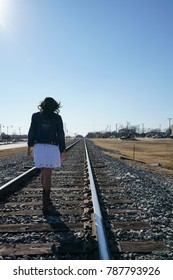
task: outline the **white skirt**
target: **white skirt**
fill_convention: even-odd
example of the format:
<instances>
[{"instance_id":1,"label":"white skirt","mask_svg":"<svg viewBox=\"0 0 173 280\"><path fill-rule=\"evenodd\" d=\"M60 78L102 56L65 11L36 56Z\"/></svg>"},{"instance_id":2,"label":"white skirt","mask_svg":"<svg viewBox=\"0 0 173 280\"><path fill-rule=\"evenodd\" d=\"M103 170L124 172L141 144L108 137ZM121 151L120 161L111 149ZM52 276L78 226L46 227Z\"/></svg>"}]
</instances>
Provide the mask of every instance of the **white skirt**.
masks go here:
<instances>
[{"instance_id":1,"label":"white skirt","mask_svg":"<svg viewBox=\"0 0 173 280\"><path fill-rule=\"evenodd\" d=\"M37 168L54 168L61 167L61 159L59 147L55 145L47 144L40 144L38 143L34 145L34 161Z\"/></svg>"}]
</instances>

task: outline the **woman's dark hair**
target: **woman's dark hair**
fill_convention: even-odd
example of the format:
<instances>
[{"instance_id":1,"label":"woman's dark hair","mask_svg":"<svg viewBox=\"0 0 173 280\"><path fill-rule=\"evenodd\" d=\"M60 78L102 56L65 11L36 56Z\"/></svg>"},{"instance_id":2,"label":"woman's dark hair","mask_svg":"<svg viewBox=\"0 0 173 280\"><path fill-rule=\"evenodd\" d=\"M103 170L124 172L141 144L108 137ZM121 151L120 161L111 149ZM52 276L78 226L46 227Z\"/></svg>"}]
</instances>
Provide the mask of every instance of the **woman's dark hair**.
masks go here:
<instances>
[{"instance_id":1,"label":"woman's dark hair","mask_svg":"<svg viewBox=\"0 0 173 280\"><path fill-rule=\"evenodd\" d=\"M61 105L59 101L59 103L56 101L51 97L46 97L42 102L41 100L40 106L39 104L38 108L42 113L50 116L54 114L55 113L57 113L58 115L59 111L59 110L61 106L59 105Z\"/></svg>"}]
</instances>

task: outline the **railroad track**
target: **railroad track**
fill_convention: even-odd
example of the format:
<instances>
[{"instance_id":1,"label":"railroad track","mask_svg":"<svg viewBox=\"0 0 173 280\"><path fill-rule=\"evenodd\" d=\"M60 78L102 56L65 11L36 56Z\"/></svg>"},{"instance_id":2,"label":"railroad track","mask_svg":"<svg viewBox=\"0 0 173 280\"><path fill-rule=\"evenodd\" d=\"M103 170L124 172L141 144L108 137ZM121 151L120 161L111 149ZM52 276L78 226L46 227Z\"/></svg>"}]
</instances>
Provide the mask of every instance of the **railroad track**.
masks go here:
<instances>
[{"instance_id":1,"label":"railroad track","mask_svg":"<svg viewBox=\"0 0 173 280\"><path fill-rule=\"evenodd\" d=\"M144 219L146 209L142 210L142 207L137 207L136 201L138 197L131 197L129 189L125 187L123 180L128 181L128 177L132 176L132 181L135 176L129 172L125 175L123 179L116 175L116 169L112 168L110 172L110 163L105 163L105 159L101 153L89 142L88 145L89 149L89 153L96 191L98 195L101 207L102 216L104 223L109 249L110 247L110 255L112 259L145 259L145 257L153 259L157 259L158 255L166 255L170 250L170 249L161 238L158 237L156 227L148 221ZM156 234L153 239L149 236L151 231L156 232ZM172 230L169 238L173 238ZM165 229L165 224L160 225ZM143 234L148 232L148 238L146 238L147 234Z\"/></svg>"},{"instance_id":2,"label":"railroad track","mask_svg":"<svg viewBox=\"0 0 173 280\"><path fill-rule=\"evenodd\" d=\"M72 147L68 147L68 158L61 168L53 170L53 180L51 196L53 204L51 213L47 215L43 215L42 208L42 189L39 177L39 170L33 168L24 174L19 176L17 181L13 180L0 188L1 201L0 204L0 213L1 217L0 226L0 255L2 259L123 259L124 254L151 254L156 251L169 251L169 249L162 240L143 240L138 238L129 241L128 234L147 230L151 228L150 224L144 221L136 221L135 217L141 210L131 207L130 210L127 206L135 204L133 200L127 196L129 195L123 192L123 185L118 185L113 173L110 174L108 167L100 154L95 149L91 142L81 140ZM120 238L119 232L125 232L127 237ZM123 221L120 220L123 215Z\"/></svg>"}]
</instances>

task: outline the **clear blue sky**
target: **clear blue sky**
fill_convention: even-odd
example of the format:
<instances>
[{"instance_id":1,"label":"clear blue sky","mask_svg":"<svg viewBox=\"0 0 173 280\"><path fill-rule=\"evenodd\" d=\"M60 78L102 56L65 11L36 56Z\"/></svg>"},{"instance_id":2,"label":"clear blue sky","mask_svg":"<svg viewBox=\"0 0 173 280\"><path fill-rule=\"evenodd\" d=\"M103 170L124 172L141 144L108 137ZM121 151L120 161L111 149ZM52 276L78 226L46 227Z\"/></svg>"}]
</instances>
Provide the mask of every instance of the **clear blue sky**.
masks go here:
<instances>
[{"instance_id":1,"label":"clear blue sky","mask_svg":"<svg viewBox=\"0 0 173 280\"><path fill-rule=\"evenodd\" d=\"M69 134L74 135L74 133L85 135L89 132L104 130L108 127L115 131L116 124L126 126L127 122L133 125L144 125L145 129L152 128L168 128L168 118L173 118L173 0L0 0L0 124L4 125L4 132L9 125L9 132L14 131L19 132L19 126L22 133L27 133L32 113L37 111L37 106L46 96L50 96L61 102L62 106L60 113L62 117Z\"/></svg>"}]
</instances>

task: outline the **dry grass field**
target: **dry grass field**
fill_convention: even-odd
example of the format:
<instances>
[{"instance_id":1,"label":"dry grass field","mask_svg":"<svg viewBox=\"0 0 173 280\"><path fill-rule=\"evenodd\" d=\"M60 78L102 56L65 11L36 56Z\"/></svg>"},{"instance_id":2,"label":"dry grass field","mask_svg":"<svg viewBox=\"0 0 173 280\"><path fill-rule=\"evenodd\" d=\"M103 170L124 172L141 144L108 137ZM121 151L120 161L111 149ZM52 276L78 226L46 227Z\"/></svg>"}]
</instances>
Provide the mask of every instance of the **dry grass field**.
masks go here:
<instances>
[{"instance_id":1,"label":"dry grass field","mask_svg":"<svg viewBox=\"0 0 173 280\"><path fill-rule=\"evenodd\" d=\"M131 140L109 139L89 139L92 141L97 145L105 149L105 152L113 157L127 157L138 161L142 161L148 164L149 165L155 165L160 164L162 169L170 171L173 171L173 139L143 139Z\"/></svg>"},{"instance_id":2,"label":"dry grass field","mask_svg":"<svg viewBox=\"0 0 173 280\"><path fill-rule=\"evenodd\" d=\"M168 174L173 176L173 139L139 139L135 141L130 140L110 139L89 139L97 145L103 148L105 153L110 155L110 156L118 158L123 157L127 157L133 160L145 162L151 168L152 166L160 164L159 168L153 167L159 171L162 170ZM0 157L14 154L19 152L23 152L23 151L27 152L27 147L14 149L4 150L0 150Z\"/></svg>"},{"instance_id":3,"label":"dry grass field","mask_svg":"<svg viewBox=\"0 0 173 280\"><path fill-rule=\"evenodd\" d=\"M0 157L7 156L18 153L19 152L27 152L27 147L19 147L21 148L17 148L2 150L0 150Z\"/></svg>"}]
</instances>

